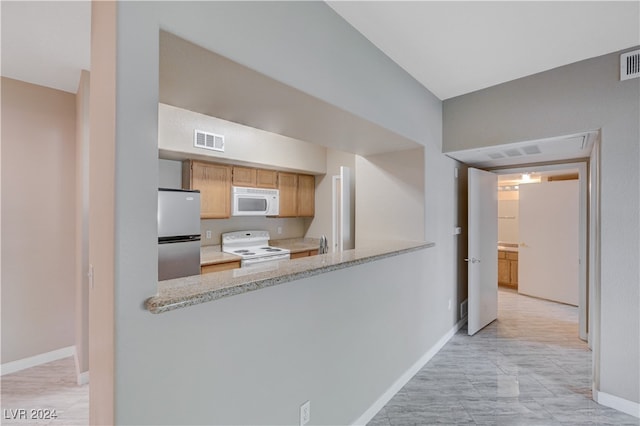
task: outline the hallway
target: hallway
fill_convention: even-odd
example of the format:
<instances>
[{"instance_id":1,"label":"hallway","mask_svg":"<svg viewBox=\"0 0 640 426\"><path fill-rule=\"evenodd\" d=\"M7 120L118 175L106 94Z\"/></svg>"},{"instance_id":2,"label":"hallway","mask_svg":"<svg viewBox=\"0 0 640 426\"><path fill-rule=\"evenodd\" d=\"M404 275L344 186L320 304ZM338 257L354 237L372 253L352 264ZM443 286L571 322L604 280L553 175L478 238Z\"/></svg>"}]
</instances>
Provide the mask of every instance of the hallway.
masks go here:
<instances>
[{"instance_id":1,"label":"hallway","mask_svg":"<svg viewBox=\"0 0 640 426\"><path fill-rule=\"evenodd\" d=\"M473 337L468 336L466 328L461 329L391 400L368 425L419 425L442 424L521 425L640 425L639 419L597 404L591 398L591 353L584 342L578 339L578 315L575 307L523 296L512 290L499 289L499 318Z\"/></svg>"}]
</instances>

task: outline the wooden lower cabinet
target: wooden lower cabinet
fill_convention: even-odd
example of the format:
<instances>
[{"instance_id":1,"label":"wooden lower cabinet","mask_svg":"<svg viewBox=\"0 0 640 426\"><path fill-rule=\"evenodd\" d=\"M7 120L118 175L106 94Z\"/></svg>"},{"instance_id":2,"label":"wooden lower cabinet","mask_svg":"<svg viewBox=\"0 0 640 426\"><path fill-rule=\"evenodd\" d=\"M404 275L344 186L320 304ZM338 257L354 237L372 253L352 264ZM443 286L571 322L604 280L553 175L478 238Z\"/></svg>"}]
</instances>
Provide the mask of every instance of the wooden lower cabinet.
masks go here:
<instances>
[{"instance_id":1,"label":"wooden lower cabinet","mask_svg":"<svg viewBox=\"0 0 640 426\"><path fill-rule=\"evenodd\" d=\"M313 249L315 250L311 250L294 253L291 253L290 258L291 259L295 259L299 258L306 257L314 256L318 254L318 249Z\"/></svg>"},{"instance_id":2,"label":"wooden lower cabinet","mask_svg":"<svg viewBox=\"0 0 640 426\"><path fill-rule=\"evenodd\" d=\"M498 284L501 285L511 287L517 289L518 283L518 253L500 250L498 252Z\"/></svg>"},{"instance_id":3,"label":"wooden lower cabinet","mask_svg":"<svg viewBox=\"0 0 640 426\"><path fill-rule=\"evenodd\" d=\"M216 272L233 269L240 268L240 260L235 260L237 261L232 261L228 262L218 263L202 266L201 267L201 274Z\"/></svg>"}]
</instances>

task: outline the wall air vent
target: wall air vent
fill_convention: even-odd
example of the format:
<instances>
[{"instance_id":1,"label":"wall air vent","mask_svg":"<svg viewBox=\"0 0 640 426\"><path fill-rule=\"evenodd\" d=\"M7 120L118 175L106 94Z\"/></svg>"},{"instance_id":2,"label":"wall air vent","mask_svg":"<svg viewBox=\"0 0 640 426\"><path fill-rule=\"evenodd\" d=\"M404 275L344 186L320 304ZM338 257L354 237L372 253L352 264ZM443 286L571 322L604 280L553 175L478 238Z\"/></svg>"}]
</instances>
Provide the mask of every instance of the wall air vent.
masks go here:
<instances>
[{"instance_id":1,"label":"wall air vent","mask_svg":"<svg viewBox=\"0 0 640 426\"><path fill-rule=\"evenodd\" d=\"M620 60L620 81L640 77L640 50L636 50L622 54L621 53Z\"/></svg>"},{"instance_id":2,"label":"wall air vent","mask_svg":"<svg viewBox=\"0 0 640 426\"><path fill-rule=\"evenodd\" d=\"M223 135L214 134L198 130L195 130L194 135L194 146L200 148L217 151L224 152L225 144Z\"/></svg>"}]
</instances>

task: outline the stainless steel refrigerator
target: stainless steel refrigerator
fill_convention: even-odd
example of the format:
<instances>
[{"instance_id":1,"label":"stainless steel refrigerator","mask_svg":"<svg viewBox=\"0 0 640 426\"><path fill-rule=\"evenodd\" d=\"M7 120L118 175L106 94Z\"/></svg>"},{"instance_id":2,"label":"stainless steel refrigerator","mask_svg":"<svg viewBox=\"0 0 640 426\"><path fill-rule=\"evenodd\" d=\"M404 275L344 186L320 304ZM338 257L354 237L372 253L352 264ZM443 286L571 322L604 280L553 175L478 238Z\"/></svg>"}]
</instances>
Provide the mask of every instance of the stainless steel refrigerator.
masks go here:
<instances>
[{"instance_id":1,"label":"stainless steel refrigerator","mask_svg":"<svg viewBox=\"0 0 640 426\"><path fill-rule=\"evenodd\" d=\"M200 274L200 195L199 191L180 190L159 188L158 196L158 280L164 280Z\"/></svg>"}]
</instances>

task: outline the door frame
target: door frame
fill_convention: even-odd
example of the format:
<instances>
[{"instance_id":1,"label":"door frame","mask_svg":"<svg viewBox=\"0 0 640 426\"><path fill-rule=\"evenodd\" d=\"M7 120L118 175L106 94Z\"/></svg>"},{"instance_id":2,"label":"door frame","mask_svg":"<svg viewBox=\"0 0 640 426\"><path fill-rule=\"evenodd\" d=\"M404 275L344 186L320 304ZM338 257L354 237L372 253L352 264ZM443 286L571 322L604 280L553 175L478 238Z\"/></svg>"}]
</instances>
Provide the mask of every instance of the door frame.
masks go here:
<instances>
[{"instance_id":1,"label":"door frame","mask_svg":"<svg viewBox=\"0 0 640 426\"><path fill-rule=\"evenodd\" d=\"M589 302L589 266L591 262L589 256L589 188L590 184L589 163L589 159L580 159L566 162L543 163L501 167L487 170L499 175L502 174L513 174L526 172L534 168L538 171L545 171L560 170L569 168L574 169L578 169L579 175L579 210L578 214L579 228L579 245L578 249L579 263L578 289L579 333L580 339L588 342L590 348L591 346L589 336L590 325L589 316L590 311Z\"/></svg>"}]
</instances>

